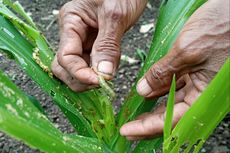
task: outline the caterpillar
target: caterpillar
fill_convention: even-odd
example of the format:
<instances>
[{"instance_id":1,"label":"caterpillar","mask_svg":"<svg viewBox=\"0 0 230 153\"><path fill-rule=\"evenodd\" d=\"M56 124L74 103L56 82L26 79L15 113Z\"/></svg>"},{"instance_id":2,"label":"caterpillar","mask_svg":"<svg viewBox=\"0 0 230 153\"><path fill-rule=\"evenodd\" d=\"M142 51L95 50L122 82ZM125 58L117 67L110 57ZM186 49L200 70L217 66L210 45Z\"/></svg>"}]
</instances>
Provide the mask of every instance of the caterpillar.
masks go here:
<instances>
[{"instance_id":1,"label":"caterpillar","mask_svg":"<svg viewBox=\"0 0 230 153\"><path fill-rule=\"evenodd\" d=\"M99 77L99 82L102 89L104 89L105 92L110 99L114 99L116 95L115 93L108 84L105 80L104 77L103 77L99 75L98 79Z\"/></svg>"}]
</instances>

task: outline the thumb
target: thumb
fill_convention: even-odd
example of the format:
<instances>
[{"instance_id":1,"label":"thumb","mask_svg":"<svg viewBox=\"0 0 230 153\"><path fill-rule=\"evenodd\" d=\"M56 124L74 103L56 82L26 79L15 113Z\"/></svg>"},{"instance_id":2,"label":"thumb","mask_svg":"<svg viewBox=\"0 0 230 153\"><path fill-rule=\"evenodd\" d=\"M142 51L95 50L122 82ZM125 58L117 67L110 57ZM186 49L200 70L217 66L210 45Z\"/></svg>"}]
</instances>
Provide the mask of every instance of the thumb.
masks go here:
<instances>
[{"instance_id":1,"label":"thumb","mask_svg":"<svg viewBox=\"0 0 230 153\"><path fill-rule=\"evenodd\" d=\"M173 75L176 74L176 77L179 78L184 74L187 73L192 70L192 67L188 68L189 65L186 64L186 59L188 59L187 55L183 54L182 54L173 48L166 56L161 59L151 67L140 81L138 82L137 87L137 91L140 95L145 97L148 98L152 98L166 94L169 90ZM178 87L184 84L180 79L177 82L177 87Z\"/></svg>"},{"instance_id":2,"label":"thumb","mask_svg":"<svg viewBox=\"0 0 230 153\"><path fill-rule=\"evenodd\" d=\"M98 24L99 30L98 35L93 46L91 56L91 63L94 70L101 75L102 75L107 79L112 79L114 75L116 70L118 67L121 53L120 52L120 45L122 37L125 31L124 20L125 15L121 9L118 5L114 5L110 4L109 7L104 8L99 14L98 19ZM113 3L117 3L115 2L110 2Z\"/></svg>"}]
</instances>

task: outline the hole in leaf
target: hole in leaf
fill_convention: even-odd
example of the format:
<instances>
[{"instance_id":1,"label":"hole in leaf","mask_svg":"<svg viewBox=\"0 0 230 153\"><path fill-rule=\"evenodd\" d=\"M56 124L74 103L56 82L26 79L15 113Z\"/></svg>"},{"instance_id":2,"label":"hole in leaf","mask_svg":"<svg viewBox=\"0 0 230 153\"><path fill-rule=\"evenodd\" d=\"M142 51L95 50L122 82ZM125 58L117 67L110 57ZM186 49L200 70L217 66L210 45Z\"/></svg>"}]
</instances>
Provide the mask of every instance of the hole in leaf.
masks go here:
<instances>
[{"instance_id":1,"label":"hole in leaf","mask_svg":"<svg viewBox=\"0 0 230 153\"><path fill-rule=\"evenodd\" d=\"M176 141L177 137L172 137L171 140L171 142Z\"/></svg>"},{"instance_id":2,"label":"hole in leaf","mask_svg":"<svg viewBox=\"0 0 230 153\"><path fill-rule=\"evenodd\" d=\"M199 150L202 146L202 145L204 142L204 140L200 139L198 139L196 143L193 145L192 146L190 152L192 153L196 150Z\"/></svg>"},{"instance_id":3,"label":"hole in leaf","mask_svg":"<svg viewBox=\"0 0 230 153\"><path fill-rule=\"evenodd\" d=\"M56 94L52 89L50 92L50 94L53 98Z\"/></svg>"},{"instance_id":4,"label":"hole in leaf","mask_svg":"<svg viewBox=\"0 0 230 153\"><path fill-rule=\"evenodd\" d=\"M178 137L172 137L170 141L171 141L169 145L168 150L172 150L176 145L178 141Z\"/></svg>"},{"instance_id":5,"label":"hole in leaf","mask_svg":"<svg viewBox=\"0 0 230 153\"><path fill-rule=\"evenodd\" d=\"M180 153L186 152L185 151L189 144L187 141L185 144L184 142L184 144L180 146Z\"/></svg>"},{"instance_id":6,"label":"hole in leaf","mask_svg":"<svg viewBox=\"0 0 230 153\"><path fill-rule=\"evenodd\" d=\"M5 53L2 55L7 57L6 58L14 60L15 58L13 54L11 53L13 52L8 51L7 48L5 49L0 50L0 53ZM2 58L4 57L0 57L0 59Z\"/></svg>"}]
</instances>

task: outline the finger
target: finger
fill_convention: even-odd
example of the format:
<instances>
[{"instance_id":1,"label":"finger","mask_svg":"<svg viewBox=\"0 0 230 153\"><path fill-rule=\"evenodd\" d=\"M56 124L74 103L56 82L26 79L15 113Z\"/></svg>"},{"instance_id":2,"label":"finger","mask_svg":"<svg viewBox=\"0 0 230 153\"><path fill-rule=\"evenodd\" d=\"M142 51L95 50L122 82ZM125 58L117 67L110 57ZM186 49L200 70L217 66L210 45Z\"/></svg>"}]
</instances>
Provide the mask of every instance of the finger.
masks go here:
<instances>
[{"instance_id":1,"label":"finger","mask_svg":"<svg viewBox=\"0 0 230 153\"><path fill-rule=\"evenodd\" d=\"M152 112L146 112L148 113L144 113L140 115L135 119L137 120L141 120L147 117L152 115Z\"/></svg>"},{"instance_id":2,"label":"finger","mask_svg":"<svg viewBox=\"0 0 230 153\"><path fill-rule=\"evenodd\" d=\"M191 17L185 25L180 34L173 47L169 53L157 63L153 65L139 83L137 87L138 92L143 96L148 97L153 97L160 96L168 92L172 76L174 73L178 77L186 73L195 72L200 70L209 69L215 71L218 66L214 66L209 62L213 55L212 56L213 51L210 51L210 48L216 48L212 45L217 43L217 39L213 39L212 34L206 34L216 28L208 24L204 24L208 21L214 22L217 21L216 15L212 14L213 13L212 9L216 7L212 7L220 4L215 4L211 2L207 2L207 3L197 10ZM218 17L223 16L225 11L220 11ZM218 57L222 56L215 56L215 60ZM207 26L201 26L203 25L209 25ZM224 61L223 59L218 61ZM209 37L205 36L209 35Z\"/></svg>"},{"instance_id":3,"label":"finger","mask_svg":"<svg viewBox=\"0 0 230 153\"><path fill-rule=\"evenodd\" d=\"M122 126L120 130L121 135L128 137L155 137L161 135L163 131L164 123L164 113L160 113L162 114L153 114L153 115L141 120L132 121ZM182 116L188 109L189 107L186 103L182 102L181 103L177 103L174 108L173 123L174 126Z\"/></svg>"},{"instance_id":4,"label":"finger","mask_svg":"<svg viewBox=\"0 0 230 153\"><path fill-rule=\"evenodd\" d=\"M140 137L136 136L137 137L133 136L127 136L126 139L132 141L137 141L145 139L145 140L147 139L151 139L154 137L150 136L138 136ZM160 136L160 135L159 134L159 136ZM157 137L157 136L156 135L156 137Z\"/></svg>"},{"instance_id":5,"label":"finger","mask_svg":"<svg viewBox=\"0 0 230 153\"><path fill-rule=\"evenodd\" d=\"M75 79L80 81L81 83L86 84L98 84L98 81L96 73L92 70L84 59L83 56L82 41L84 41L86 34L87 25L83 22L81 18L75 15L76 16L66 16L61 23L61 37L59 49L57 56L58 63Z\"/></svg>"},{"instance_id":6,"label":"finger","mask_svg":"<svg viewBox=\"0 0 230 153\"><path fill-rule=\"evenodd\" d=\"M202 83L200 82L204 83L203 81L197 78L200 75L196 74L189 74L191 75L186 75L185 80L186 78L186 86L182 89L184 89L184 96L185 94L184 100L188 105L192 105L200 95L202 92L203 91L198 84ZM191 76L194 76L192 80ZM199 73L198 71L197 73ZM196 80L197 79L199 80Z\"/></svg>"},{"instance_id":7,"label":"finger","mask_svg":"<svg viewBox=\"0 0 230 153\"><path fill-rule=\"evenodd\" d=\"M153 112L148 112L140 115L135 119L137 120L141 120L148 117L153 115L154 114L160 114L165 112L166 108L166 103L165 101L163 102L159 105L154 108ZM175 103L180 103L178 102L184 101L186 92L185 89L186 88L184 88L180 89L180 90L176 92L175 99Z\"/></svg>"},{"instance_id":8,"label":"finger","mask_svg":"<svg viewBox=\"0 0 230 153\"><path fill-rule=\"evenodd\" d=\"M210 47L209 43L205 43L199 40L203 40L202 34L200 34L199 28L193 24L201 23L206 20L196 20L200 22L194 22L196 18L190 19L185 25L180 34L169 53L152 66L142 79L138 82L137 89L140 95L147 97L155 97L163 95L168 92L173 74L176 74L177 79L184 74L201 70L203 65L200 63L205 63L210 54L203 50ZM208 47L204 45L208 45Z\"/></svg>"},{"instance_id":9,"label":"finger","mask_svg":"<svg viewBox=\"0 0 230 153\"><path fill-rule=\"evenodd\" d=\"M183 75L179 78L180 77L176 77L178 78L176 82L176 89L177 91L185 86L186 84L184 77L184 75Z\"/></svg>"},{"instance_id":10,"label":"finger","mask_svg":"<svg viewBox=\"0 0 230 153\"><path fill-rule=\"evenodd\" d=\"M121 135L125 136L134 137L139 137L151 135L156 134L154 135L161 133L161 129L163 126L163 114L156 114L158 115L154 115L148 116L148 117L141 120L137 120L127 123L121 127L120 131Z\"/></svg>"},{"instance_id":11,"label":"finger","mask_svg":"<svg viewBox=\"0 0 230 153\"><path fill-rule=\"evenodd\" d=\"M123 22L125 14L124 15L120 5L119 4L118 6L116 1L109 1L109 5L105 2L102 7L103 7L99 13L98 21L99 23L99 30L98 35L93 46L92 51L91 57L92 65L95 71L102 75L107 79L111 79L114 75L119 63L120 57L120 45L121 39L124 33L125 29Z\"/></svg>"},{"instance_id":12,"label":"finger","mask_svg":"<svg viewBox=\"0 0 230 153\"><path fill-rule=\"evenodd\" d=\"M127 136L126 139L132 141L141 140L145 138L143 137L137 137Z\"/></svg>"},{"instance_id":13,"label":"finger","mask_svg":"<svg viewBox=\"0 0 230 153\"><path fill-rule=\"evenodd\" d=\"M178 78L177 85L179 87L176 87L180 90L176 91L175 99L175 103L180 103L178 102L184 101L185 95L186 93L185 88L186 90L185 86L186 88L185 83L184 76L182 77L179 79ZM153 114L159 114L165 112L166 104L167 99L163 99L160 104L155 107L153 111L154 112L147 112L140 115L136 118L136 120L140 120L152 115Z\"/></svg>"},{"instance_id":14,"label":"finger","mask_svg":"<svg viewBox=\"0 0 230 153\"><path fill-rule=\"evenodd\" d=\"M86 53L87 54L83 54L82 56L83 60L88 64L86 65L90 65L90 55Z\"/></svg>"},{"instance_id":15,"label":"finger","mask_svg":"<svg viewBox=\"0 0 230 153\"><path fill-rule=\"evenodd\" d=\"M52 64L52 71L56 77L57 77L61 80L67 85L74 91L79 92L87 90L91 87L89 86L88 86L79 82L79 81L75 79L63 68L58 64L56 56L55 56L54 60Z\"/></svg>"},{"instance_id":16,"label":"finger","mask_svg":"<svg viewBox=\"0 0 230 153\"><path fill-rule=\"evenodd\" d=\"M171 81L174 74L176 74L176 77L179 78L183 73L181 74L182 67L179 64L178 66L178 61L175 61L175 54L171 54L169 53L150 68L149 70L144 76L138 83L137 88L138 93L142 96L149 98L155 97L157 96L161 96L168 92L170 87Z\"/></svg>"},{"instance_id":17,"label":"finger","mask_svg":"<svg viewBox=\"0 0 230 153\"><path fill-rule=\"evenodd\" d=\"M175 99L175 103L180 103L178 102L184 101L185 97L186 92L185 94L185 88L184 88L180 89L180 90L176 92Z\"/></svg>"},{"instance_id":18,"label":"finger","mask_svg":"<svg viewBox=\"0 0 230 153\"><path fill-rule=\"evenodd\" d=\"M135 119L138 120L143 120L150 117L154 115L160 114L164 114L165 110L166 110L166 106L165 103L161 103L160 105L156 107L156 109L152 112L148 112L140 115ZM185 88L187 87L185 87L176 92L175 101L175 103L179 103L184 100L185 96ZM142 140L142 139L151 138L151 136L147 137L149 136L127 136L127 139L131 141Z\"/></svg>"}]
</instances>

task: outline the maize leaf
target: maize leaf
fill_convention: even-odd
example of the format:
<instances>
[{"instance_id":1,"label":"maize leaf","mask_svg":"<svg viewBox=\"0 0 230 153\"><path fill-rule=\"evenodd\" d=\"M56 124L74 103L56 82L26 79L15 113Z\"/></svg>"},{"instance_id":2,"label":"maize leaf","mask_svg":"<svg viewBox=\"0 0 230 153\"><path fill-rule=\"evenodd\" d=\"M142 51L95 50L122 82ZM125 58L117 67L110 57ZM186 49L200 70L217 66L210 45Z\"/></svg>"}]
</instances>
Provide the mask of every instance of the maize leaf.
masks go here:
<instances>
[{"instance_id":1,"label":"maize leaf","mask_svg":"<svg viewBox=\"0 0 230 153\"><path fill-rule=\"evenodd\" d=\"M156 153L157 149L160 148L160 147L162 143L162 138L158 138L160 139L148 140L143 140L139 143L138 144L134 150L135 151L130 151L128 152L137 153Z\"/></svg>"},{"instance_id":2,"label":"maize leaf","mask_svg":"<svg viewBox=\"0 0 230 153\"><path fill-rule=\"evenodd\" d=\"M12 55L29 75L31 75L32 80L39 80L39 82L43 84L43 88L46 88L46 91L50 93L49 94L54 96L54 98L58 98L61 102L57 104L62 107L62 110L68 114L71 119L72 114L73 116L71 120L74 125L79 125L74 127L78 129L76 130L82 131L86 129L90 129L90 127L88 123L80 113L70 104L62 102L63 100L64 102L66 98L63 96L59 96L55 94L56 90L58 90L59 89L53 90L57 87L60 86L56 80L56 85L53 80L51 82L51 79L37 64L33 59L32 56L33 51L33 47L27 40L23 38L20 34L13 26L9 21L4 18L4 17L0 16L0 39L1 49L3 49ZM48 86L47 82L49 82L49 87L52 82L52 86L48 88L47 86ZM93 131L91 131L90 135L93 135ZM81 128L80 130L81 126L85 126L82 129Z\"/></svg>"},{"instance_id":3,"label":"maize leaf","mask_svg":"<svg viewBox=\"0 0 230 153\"><path fill-rule=\"evenodd\" d=\"M208 0L163 0L161 4L159 16L157 22L156 28L152 42L150 50L144 65L139 74L138 79L140 79L143 75L150 67L167 53L172 46L184 24L193 13L197 9L204 3ZM117 121L118 123L118 127L120 127L126 122L134 119L138 115L144 112L149 111L153 108L157 100L157 99L146 101L143 97L139 96L136 90L136 83L121 109L118 115ZM124 151L127 150L127 146L131 143L121 136L117 135L114 139L114 146L115 150L126 152ZM152 148L148 146L150 149Z\"/></svg>"},{"instance_id":4,"label":"maize leaf","mask_svg":"<svg viewBox=\"0 0 230 153\"><path fill-rule=\"evenodd\" d=\"M0 1L0 45L1 49L13 55L20 65L35 82L45 91L50 95L65 114L76 129L80 134L95 137L96 135L99 139L104 141L108 144L115 131L116 131L112 105L107 97L101 94L101 90L92 90L88 92L78 94L73 92L65 85L53 77L50 68L51 63L53 59L54 55L45 38L41 33L20 19L12 12L2 3ZM7 4L12 3L8 0L7 0Z\"/></svg>"},{"instance_id":5,"label":"maize leaf","mask_svg":"<svg viewBox=\"0 0 230 153\"><path fill-rule=\"evenodd\" d=\"M80 136L70 136L62 133L57 129L55 127L33 104L28 98L28 97L23 94L9 79L0 72L0 95L1 99L0 108L0 130L18 139L23 141L32 147L40 149L42 151L49 153L53 153L64 152L68 153L72 152L83 153L87 153L94 152L101 153L103 152L102 148L97 140L93 138L88 138Z\"/></svg>"},{"instance_id":6,"label":"maize leaf","mask_svg":"<svg viewBox=\"0 0 230 153\"><path fill-rule=\"evenodd\" d=\"M169 94L167 103L166 114L164 126L164 140L165 140L170 136L172 128L173 113L175 100L176 84L175 76L174 74L173 78Z\"/></svg>"},{"instance_id":7,"label":"maize leaf","mask_svg":"<svg viewBox=\"0 0 230 153\"><path fill-rule=\"evenodd\" d=\"M202 94L185 114L178 123L170 136L164 143L165 149L166 147L165 153L178 153L181 149L182 146L186 146L186 148L183 148L185 153L191 152L198 153L205 141L208 137L222 120L230 111L230 93L229 95L230 87L230 80L229 82L230 74L230 58L229 57L221 69Z\"/></svg>"}]
</instances>

